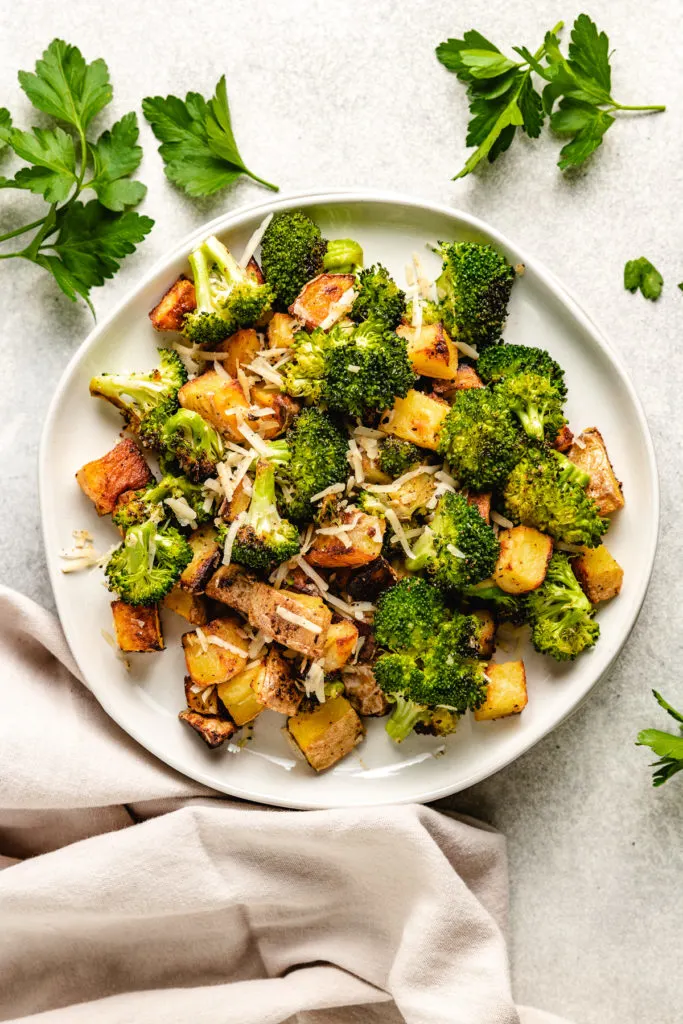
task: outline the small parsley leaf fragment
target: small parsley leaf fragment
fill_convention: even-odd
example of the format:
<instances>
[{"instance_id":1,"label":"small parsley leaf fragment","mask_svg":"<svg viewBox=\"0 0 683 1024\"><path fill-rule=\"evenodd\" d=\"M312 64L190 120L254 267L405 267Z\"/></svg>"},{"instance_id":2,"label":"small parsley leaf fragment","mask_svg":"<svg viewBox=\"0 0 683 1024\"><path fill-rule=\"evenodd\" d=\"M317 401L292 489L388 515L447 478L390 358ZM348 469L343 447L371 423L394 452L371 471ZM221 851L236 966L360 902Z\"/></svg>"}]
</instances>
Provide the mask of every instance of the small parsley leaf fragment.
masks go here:
<instances>
[{"instance_id":1,"label":"small parsley leaf fragment","mask_svg":"<svg viewBox=\"0 0 683 1024\"><path fill-rule=\"evenodd\" d=\"M639 289L644 298L654 301L660 297L663 286L663 277L646 257L640 258L628 261L624 268L624 288L632 293Z\"/></svg>"},{"instance_id":2,"label":"small parsley leaf fragment","mask_svg":"<svg viewBox=\"0 0 683 1024\"><path fill-rule=\"evenodd\" d=\"M35 128L32 132L11 128L4 133L7 142L17 155L32 165L19 170L13 179L2 179L2 187L24 189L42 195L48 203L59 203L67 198L76 181L76 156L73 138L60 128L50 129Z\"/></svg>"},{"instance_id":3,"label":"small parsley leaf fragment","mask_svg":"<svg viewBox=\"0 0 683 1024\"><path fill-rule=\"evenodd\" d=\"M276 192L278 187L263 180L248 169L240 156L232 129L225 76L221 76L214 95L208 102L199 93L188 93L184 101L177 97L148 97L143 100L143 112L160 144L159 151L165 165L166 177L193 197L208 196L232 184L242 173Z\"/></svg>"},{"instance_id":4,"label":"small parsley leaf fragment","mask_svg":"<svg viewBox=\"0 0 683 1024\"><path fill-rule=\"evenodd\" d=\"M142 149L137 143L139 133L136 112L130 112L112 126L111 130L105 131L91 147L94 175L89 185L96 193L101 203L110 210L119 212L128 206L137 205L146 194L146 188L141 182L130 180L129 176L137 169L142 158Z\"/></svg>"},{"instance_id":5,"label":"small parsley leaf fragment","mask_svg":"<svg viewBox=\"0 0 683 1024\"><path fill-rule=\"evenodd\" d=\"M55 38L35 65L35 73L20 71L18 77L22 88L34 107L74 127L80 132L84 132L90 122L111 100L113 94L106 63L101 58L87 64L78 48Z\"/></svg>"},{"instance_id":6,"label":"small parsley leaf fragment","mask_svg":"<svg viewBox=\"0 0 683 1024\"><path fill-rule=\"evenodd\" d=\"M678 723L681 735L677 735L654 729L647 729L640 732L635 744L648 747L661 759L650 766L657 769L653 776L653 785L656 787L661 785L683 769L683 715L671 706L657 691L653 690L653 694L662 708Z\"/></svg>"}]
</instances>

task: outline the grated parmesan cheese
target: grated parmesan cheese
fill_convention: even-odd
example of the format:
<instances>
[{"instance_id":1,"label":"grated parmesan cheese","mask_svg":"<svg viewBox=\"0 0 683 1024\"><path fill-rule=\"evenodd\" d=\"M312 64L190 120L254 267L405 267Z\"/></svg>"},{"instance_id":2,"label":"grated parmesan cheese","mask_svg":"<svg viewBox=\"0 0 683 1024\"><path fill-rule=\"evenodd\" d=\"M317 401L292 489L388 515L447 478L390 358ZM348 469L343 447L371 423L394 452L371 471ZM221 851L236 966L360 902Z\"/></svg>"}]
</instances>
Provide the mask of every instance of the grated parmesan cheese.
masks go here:
<instances>
[{"instance_id":1,"label":"grated parmesan cheese","mask_svg":"<svg viewBox=\"0 0 683 1024\"><path fill-rule=\"evenodd\" d=\"M432 473L436 474L439 469L439 466L429 466L425 465L417 468L406 473L389 484L383 485L378 485L368 484L365 489L374 493L389 493L399 489L405 483L425 473Z\"/></svg>"},{"instance_id":2,"label":"grated parmesan cheese","mask_svg":"<svg viewBox=\"0 0 683 1024\"><path fill-rule=\"evenodd\" d=\"M307 696L315 695L320 704L325 703L324 680L325 682L324 670L321 662L315 660L311 665L306 676L304 678L304 687Z\"/></svg>"},{"instance_id":3,"label":"grated parmesan cheese","mask_svg":"<svg viewBox=\"0 0 683 1024\"><path fill-rule=\"evenodd\" d=\"M321 491L311 496L310 501L312 502L316 502L332 494L342 493L345 489L345 485L342 483L336 483L338 484L333 484Z\"/></svg>"},{"instance_id":4,"label":"grated parmesan cheese","mask_svg":"<svg viewBox=\"0 0 683 1024\"><path fill-rule=\"evenodd\" d=\"M197 513L191 508L186 498L182 497L173 497L164 499L164 503L169 507L182 527L191 526L195 524L197 519Z\"/></svg>"},{"instance_id":5,"label":"grated parmesan cheese","mask_svg":"<svg viewBox=\"0 0 683 1024\"><path fill-rule=\"evenodd\" d=\"M241 648L229 642L218 636L211 634L208 638L208 643L227 650L241 657L246 658L248 652Z\"/></svg>"},{"instance_id":6,"label":"grated parmesan cheese","mask_svg":"<svg viewBox=\"0 0 683 1024\"><path fill-rule=\"evenodd\" d=\"M237 425L239 431L247 442L249 442L254 450L261 456L265 458L269 457L270 450L267 442L257 433L248 426L244 421L240 419Z\"/></svg>"},{"instance_id":7,"label":"grated parmesan cheese","mask_svg":"<svg viewBox=\"0 0 683 1024\"><path fill-rule=\"evenodd\" d=\"M447 547L448 552L456 558L461 559L466 559L467 555L460 549L453 544L448 544Z\"/></svg>"},{"instance_id":8,"label":"grated parmesan cheese","mask_svg":"<svg viewBox=\"0 0 683 1024\"><path fill-rule=\"evenodd\" d=\"M222 562L223 565L229 565L231 558L233 545L245 515L244 513L240 513L232 522L227 532Z\"/></svg>"},{"instance_id":9,"label":"grated parmesan cheese","mask_svg":"<svg viewBox=\"0 0 683 1024\"><path fill-rule=\"evenodd\" d=\"M465 342L454 340L454 345L461 353L470 358L476 360L479 358L478 350Z\"/></svg>"},{"instance_id":10,"label":"grated parmesan cheese","mask_svg":"<svg viewBox=\"0 0 683 1024\"><path fill-rule=\"evenodd\" d=\"M232 380L231 376L228 373L220 361L214 360L213 364L213 368L216 373L223 379Z\"/></svg>"},{"instance_id":11,"label":"grated parmesan cheese","mask_svg":"<svg viewBox=\"0 0 683 1024\"><path fill-rule=\"evenodd\" d=\"M296 563L302 570L315 584L323 594L329 590L329 585L304 558L298 555L295 559Z\"/></svg>"},{"instance_id":12,"label":"grated parmesan cheese","mask_svg":"<svg viewBox=\"0 0 683 1024\"><path fill-rule=\"evenodd\" d=\"M250 382L241 366L238 365L237 370L237 379L242 391L247 404L251 404Z\"/></svg>"},{"instance_id":13,"label":"grated parmesan cheese","mask_svg":"<svg viewBox=\"0 0 683 1024\"><path fill-rule=\"evenodd\" d=\"M352 432L355 436L360 437L379 439L383 439L386 435L381 431L367 427L359 423L353 430Z\"/></svg>"},{"instance_id":14,"label":"grated parmesan cheese","mask_svg":"<svg viewBox=\"0 0 683 1024\"><path fill-rule=\"evenodd\" d=\"M281 387L283 383L283 378L274 368L269 365L265 359L256 357L251 363L247 364L247 368L260 376L264 379Z\"/></svg>"},{"instance_id":15,"label":"grated parmesan cheese","mask_svg":"<svg viewBox=\"0 0 683 1024\"><path fill-rule=\"evenodd\" d=\"M492 521L497 525L505 529L511 529L515 526L510 520L501 515L495 511L491 511L490 516Z\"/></svg>"},{"instance_id":16,"label":"grated parmesan cheese","mask_svg":"<svg viewBox=\"0 0 683 1024\"><path fill-rule=\"evenodd\" d=\"M352 438L348 441L349 449L349 457L357 483L363 483L365 478L362 463L362 457L357 442Z\"/></svg>"},{"instance_id":17,"label":"grated parmesan cheese","mask_svg":"<svg viewBox=\"0 0 683 1024\"><path fill-rule=\"evenodd\" d=\"M314 623L310 620L299 614L291 611L285 607L279 605L276 609L276 614L283 619L308 631L316 635L322 633L322 627Z\"/></svg>"},{"instance_id":18,"label":"grated parmesan cheese","mask_svg":"<svg viewBox=\"0 0 683 1024\"><path fill-rule=\"evenodd\" d=\"M555 541L554 544L555 548L561 551L573 554L579 554L583 553L583 548L577 545L572 544L567 542Z\"/></svg>"},{"instance_id":19,"label":"grated parmesan cheese","mask_svg":"<svg viewBox=\"0 0 683 1024\"><path fill-rule=\"evenodd\" d=\"M390 525L394 533L398 538L401 545L406 554L410 558L414 558L415 556L411 548L403 528L395 511L390 508L386 508L386 518Z\"/></svg>"},{"instance_id":20,"label":"grated parmesan cheese","mask_svg":"<svg viewBox=\"0 0 683 1024\"><path fill-rule=\"evenodd\" d=\"M259 246L266 231L273 217L272 211L264 219L252 234L246 244L245 248L239 261L239 266L243 269L245 269Z\"/></svg>"},{"instance_id":21,"label":"grated parmesan cheese","mask_svg":"<svg viewBox=\"0 0 683 1024\"><path fill-rule=\"evenodd\" d=\"M272 638L267 635L263 630L259 630L249 646L248 651L248 658L252 660L256 659L258 655L265 645L272 642Z\"/></svg>"},{"instance_id":22,"label":"grated parmesan cheese","mask_svg":"<svg viewBox=\"0 0 683 1024\"><path fill-rule=\"evenodd\" d=\"M207 653L208 649L208 644L206 636L204 632L201 627L197 627L195 632L201 648L202 653Z\"/></svg>"},{"instance_id":23,"label":"grated parmesan cheese","mask_svg":"<svg viewBox=\"0 0 683 1024\"><path fill-rule=\"evenodd\" d=\"M352 306L358 294L352 286L343 293L337 301L331 304L329 312L319 326L324 331L329 330Z\"/></svg>"}]
</instances>

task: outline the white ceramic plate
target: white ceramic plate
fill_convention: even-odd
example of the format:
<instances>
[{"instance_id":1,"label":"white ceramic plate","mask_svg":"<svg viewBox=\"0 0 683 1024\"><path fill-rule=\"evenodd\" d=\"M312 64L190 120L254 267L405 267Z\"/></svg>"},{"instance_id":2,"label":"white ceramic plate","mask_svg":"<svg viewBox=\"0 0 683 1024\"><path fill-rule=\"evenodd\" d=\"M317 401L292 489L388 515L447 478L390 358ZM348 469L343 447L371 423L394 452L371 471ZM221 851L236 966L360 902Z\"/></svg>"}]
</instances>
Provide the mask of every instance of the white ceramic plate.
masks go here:
<instances>
[{"instance_id":1,"label":"white ceramic plate","mask_svg":"<svg viewBox=\"0 0 683 1024\"><path fill-rule=\"evenodd\" d=\"M56 391L44 429L40 457L40 492L46 553L59 614L71 649L84 677L108 714L143 746L176 769L220 791L257 801L300 808L432 800L460 790L501 769L548 733L578 705L614 660L633 626L644 597L653 562L658 528L658 484L652 443L639 401L615 354L587 316L548 272L485 223L441 205L393 195L348 192L281 198L219 218L187 238L162 260L109 319L97 326L72 359ZM380 259L401 282L412 251L423 253L427 267L436 270L438 261L424 246L439 239L470 239L500 246L512 263L525 263L526 271L513 290L506 340L546 347L566 370L569 391L568 418L574 430L597 424L605 438L618 475L623 481L628 506L613 518L607 544L626 572L622 595L598 611L602 637L596 648L571 665L558 665L526 648L523 652L529 683L529 705L520 716L485 724L464 718L456 735L445 741L413 735L398 748L385 735L383 720L369 720L366 741L334 769L318 777L304 764L293 763L276 714L264 713L257 722L252 742L241 752L210 751L176 716L183 705L184 661L179 639L187 624L171 612L163 613L167 651L158 655L134 655L129 673L102 637L102 629L111 630L110 599L99 571L62 575L58 553L72 544L72 530L86 527L94 534L97 550L106 550L117 538L109 519L100 520L75 482L74 473L84 462L101 456L115 444L122 423L115 409L88 396L88 381L94 373L153 367L163 337L153 331L146 314L185 266L191 244L214 232L238 253L267 212L305 207L328 237L354 237L362 244L368 264Z\"/></svg>"}]
</instances>

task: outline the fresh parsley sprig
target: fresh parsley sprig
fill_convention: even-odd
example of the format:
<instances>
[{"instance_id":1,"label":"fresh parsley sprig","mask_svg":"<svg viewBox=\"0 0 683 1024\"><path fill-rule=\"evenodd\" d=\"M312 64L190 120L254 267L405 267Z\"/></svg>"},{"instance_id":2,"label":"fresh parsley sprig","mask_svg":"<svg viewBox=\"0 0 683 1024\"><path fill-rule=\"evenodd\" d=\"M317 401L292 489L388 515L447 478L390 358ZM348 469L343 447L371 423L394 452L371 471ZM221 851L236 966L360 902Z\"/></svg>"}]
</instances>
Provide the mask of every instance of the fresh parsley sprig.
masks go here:
<instances>
[{"instance_id":1,"label":"fresh parsley sprig","mask_svg":"<svg viewBox=\"0 0 683 1024\"><path fill-rule=\"evenodd\" d=\"M92 310L89 291L117 273L122 259L133 251L153 227L153 220L126 209L139 203L147 192L144 184L130 179L141 161L136 114L132 111L93 141L87 133L92 121L113 99L107 64L100 59L87 64L78 48L55 38L35 66L35 72L19 71L19 83L33 106L66 126L22 130L14 126L9 111L0 107L0 147L7 146L28 165L20 168L12 178L0 177L0 189L23 189L42 196L49 205L48 211L35 221L0 235L0 243L37 231L24 249L0 253L0 260L22 258L50 272L61 289L74 302L80 295ZM84 204L79 197L88 190L96 196Z\"/></svg>"},{"instance_id":2,"label":"fresh parsley sprig","mask_svg":"<svg viewBox=\"0 0 683 1024\"><path fill-rule=\"evenodd\" d=\"M681 735L677 735L654 729L647 729L640 732L636 740L637 745L647 746L661 759L650 766L657 769L653 776L653 785L657 787L661 785L683 769L683 715L671 706L657 691L653 690L653 694L660 705L678 724Z\"/></svg>"},{"instance_id":3,"label":"fresh parsley sprig","mask_svg":"<svg viewBox=\"0 0 683 1024\"><path fill-rule=\"evenodd\" d=\"M278 191L278 187L253 173L242 160L233 133L229 108L225 76L218 81L213 97L207 101L198 93L188 93L184 101L175 96L145 98L142 105L144 115L160 143L159 152L164 162L166 177L193 197L208 196L230 185L243 173L272 191Z\"/></svg>"},{"instance_id":4,"label":"fresh parsley sprig","mask_svg":"<svg viewBox=\"0 0 683 1024\"><path fill-rule=\"evenodd\" d=\"M497 47L476 31L465 32L463 39L449 39L437 47L436 54L441 63L467 85L470 115L466 145L477 147L455 179L468 175L485 157L492 162L511 145L518 127L533 139L539 136L547 116L554 133L568 140L561 150L558 165L562 170L581 165L601 144L605 134L615 121L614 114L623 111L664 111L663 105L636 106L620 104L611 96L611 72L608 38L586 14L581 14L574 23L566 57L562 52L559 39L562 22L546 33L543 44L534 54L526 47L512 47L522 62L506 57ZM535 87L533 73L546 83L541 96Z\"/></svg>"}]
</instances>

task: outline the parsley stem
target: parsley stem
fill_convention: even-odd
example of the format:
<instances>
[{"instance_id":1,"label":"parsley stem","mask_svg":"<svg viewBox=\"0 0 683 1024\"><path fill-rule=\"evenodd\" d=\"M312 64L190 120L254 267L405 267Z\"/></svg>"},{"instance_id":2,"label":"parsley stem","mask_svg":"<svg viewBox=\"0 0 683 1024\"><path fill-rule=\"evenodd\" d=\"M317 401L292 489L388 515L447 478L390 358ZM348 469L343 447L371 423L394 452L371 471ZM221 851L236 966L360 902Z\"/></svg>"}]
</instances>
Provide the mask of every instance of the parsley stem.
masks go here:
<instances>
[{"instance_id":1,"label":"parsley stem","mask_svg":"<svg viewBox=\"0 0 683 1024\"><path fill-rule=\"evenodd\" d=\"M45 218L41 218L20 228L15 229L3 235L0 235L0 243L20 235L42 224Z\"/></svg>"},{"instance_id":2,"label":"parsley stem","mask_svg":"<svg viewBox=\"0 0 683 1024\"><path fill-rule=\"evenodd\" d=\"M661 112L666 110L666 105L647 105L643 106L623 105L615 103L609 110L634 111L644 111Z\"/></svg>"},{"instance_id":3,"label":"parsley stem","mask_svg":"<svg viewBox=\"0 0 683 1024\"><path fill-rule=\"evenodd\" d=\"M246 172L254 181L261 184L267 188L273 191L279 191L279 186L272 184L261 178L251 172Z\"/></svg>"},{"instance_id":4,"label":"parsley stem","mask_svg":"<svg viewBox=\"0 0 683 1024\"><path fill-rule=\"evenodd\" d=\"M13 258L20 257L23 255L21 252L11 252L13 253L0 254L0 260Z\"/></svg>"}]
</instances>

